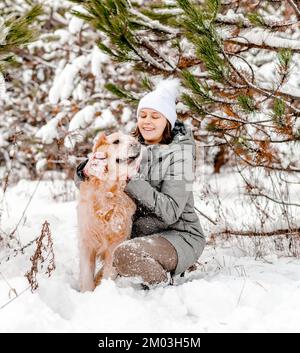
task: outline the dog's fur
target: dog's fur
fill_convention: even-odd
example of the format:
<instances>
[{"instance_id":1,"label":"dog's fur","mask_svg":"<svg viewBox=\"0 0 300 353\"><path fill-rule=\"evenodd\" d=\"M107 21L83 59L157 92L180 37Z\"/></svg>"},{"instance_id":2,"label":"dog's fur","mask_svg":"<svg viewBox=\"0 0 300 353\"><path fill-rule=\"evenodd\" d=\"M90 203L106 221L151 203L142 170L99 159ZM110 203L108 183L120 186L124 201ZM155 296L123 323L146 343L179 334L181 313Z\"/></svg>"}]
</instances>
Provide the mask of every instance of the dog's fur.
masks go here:
<instances>
[{"instance_id":1,"label":"dog's fur","mask_svg":"<svg viewBox=\"0 0 300 353\"><path fill-rule=\"evenodd\" d=\"M100 134L93 148L93 153L97 152L101 152L106 155L108 167L101 177L90 176L88 180L81 183L80 188L80 195L77 210L79 233L80 273L80 291L93 290L100 283L102 278L114 278L116 274L112 265L112 259L115 248L122 242L130 237L132 225L132 217L136 209L134 201L123 191L126 185L126 178L135 174L139 166L141 159L141 145L132 137L119 132L107 136L103 133ZM95 277L95 267L97 258L102 262L102 268Z\"/></svg>"}]
</instances>

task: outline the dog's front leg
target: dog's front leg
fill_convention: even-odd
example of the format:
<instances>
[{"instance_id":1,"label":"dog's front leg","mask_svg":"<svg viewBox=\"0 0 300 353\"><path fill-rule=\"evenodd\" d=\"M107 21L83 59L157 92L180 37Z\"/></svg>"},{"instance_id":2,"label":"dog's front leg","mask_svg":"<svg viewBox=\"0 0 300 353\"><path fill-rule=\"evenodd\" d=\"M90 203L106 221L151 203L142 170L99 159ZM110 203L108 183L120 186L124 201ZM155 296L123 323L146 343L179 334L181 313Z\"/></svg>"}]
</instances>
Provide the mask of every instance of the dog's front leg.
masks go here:
<instances>
[{"instance_id":1,"label":"dog's front leg","mask_svg":"<svg viewBox=\"0 0 300 353\"><path fill-rule=\"evenodd\" d=\"M103 278L115 280L118 274L117 270L116 269L113 265L113 255L114 251L118 244L117 242L117 244L113 244L110 249L108 249L105 253L104 259Z\"/></svg>"},{"instance_id":2,"label":"dog's front leg","mask_svg":"<svg viewBox=\"0 0 300 353\"><path fill-rule=\"evenodd\" d=\"M80 291L82 292L89 291L93 291L95 288L94 280L95 264L95 252L91 249L87 247L84 243L81 243L79 251L80 253Z\"/></svg>"},{"instance_id":3,"label":"dog's front leg","mask_svg":"<svg viewBox=\"0 0 300 353\"><path fill-rule=\"evenodd\" d=\"M103 278L107 279L109 278L113 280L115 280L118 274L117 270L113 266L110 260L109 262L105 263L104 266L103 274Z\"/></svg>"}]
</instances>

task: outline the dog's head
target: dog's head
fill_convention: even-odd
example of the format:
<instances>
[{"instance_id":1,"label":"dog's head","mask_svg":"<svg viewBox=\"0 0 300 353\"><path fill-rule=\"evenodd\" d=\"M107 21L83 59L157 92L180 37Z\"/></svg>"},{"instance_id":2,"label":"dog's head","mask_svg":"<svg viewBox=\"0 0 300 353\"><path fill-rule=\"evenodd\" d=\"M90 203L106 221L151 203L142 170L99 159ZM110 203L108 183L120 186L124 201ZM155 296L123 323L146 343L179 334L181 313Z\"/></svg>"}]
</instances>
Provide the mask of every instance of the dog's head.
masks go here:
<instances>
[{"instance_id":1,"label":"dog's head","mask_svg":"<svg viewBox=\"0 0 300 353\"><path fill-rule=\"evenodd\" d=\"M107 166L99 179L106 180L125 180L129 177L132 177L138 170L141 160L141 144L134 138L121 132L117 132L106 136L104 132L100 132L93 147L93 153L98 153L104 161Z\"/></svg>"}]
</instances>

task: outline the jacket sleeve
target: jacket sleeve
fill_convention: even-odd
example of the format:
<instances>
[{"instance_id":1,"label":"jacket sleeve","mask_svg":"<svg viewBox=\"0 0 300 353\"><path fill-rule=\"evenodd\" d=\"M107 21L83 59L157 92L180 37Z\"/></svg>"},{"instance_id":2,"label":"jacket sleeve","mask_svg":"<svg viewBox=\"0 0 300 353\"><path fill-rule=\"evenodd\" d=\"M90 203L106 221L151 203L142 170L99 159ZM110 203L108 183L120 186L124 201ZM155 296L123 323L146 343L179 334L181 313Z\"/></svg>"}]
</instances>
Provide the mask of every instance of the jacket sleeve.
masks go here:
<instances>
[{"instance_id":1,"label":"jacket sleeve","mask_svg":"<svg viewBox=\"0 0 300 353\"><path fill-rule=\"evenodd\" d=\"M89 159L86 159L86 160L80 163L76 168L74 175L74 182L76 187L79 188L81 182L87 179L88 178L84 175L83 170Z\"/></svg>"},{"instance_id":2,"label":"jacket sleeve","mask_svg":"<svg viewBox=\"0 0 300 353\"><path fill-rule=\"evenodd\" d=\"M192 158L184 159L181 153L174 152L170 160L170 164L164 177L161 187L161 192L152 187L148 181L144 179L143 175L139 174L128 182L124 190L127 194L148 208L158 216L167 226L177 222L184 209L192 190L192 183L193 175L191 174L193 161Z\"/></svg>"}]
</instances>

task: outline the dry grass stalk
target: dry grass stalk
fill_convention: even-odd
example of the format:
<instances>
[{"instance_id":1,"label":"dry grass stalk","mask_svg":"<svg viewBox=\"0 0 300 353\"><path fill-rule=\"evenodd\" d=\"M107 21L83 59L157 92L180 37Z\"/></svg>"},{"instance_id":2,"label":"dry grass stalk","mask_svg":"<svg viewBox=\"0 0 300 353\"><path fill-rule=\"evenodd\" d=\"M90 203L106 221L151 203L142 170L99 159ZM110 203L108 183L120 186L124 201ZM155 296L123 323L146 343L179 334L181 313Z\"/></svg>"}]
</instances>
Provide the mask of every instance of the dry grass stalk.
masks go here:
<instances>
[{"instance_id":1,"label":"dry grass stalk","mask_svg":"<svg viewBox=\"0 0 300 353\"><path fill-rule=\"evenodd\" d=\"M53 249L53 243L51 233L49 226L49 222L45 221L43 224L40 236L38 238L36 241L36 250L34 254L30 259L32 264L31 269L25 275L27 278L31 287L31 291L34 292L38 287L37 274L39 271L39 266L42 270L46 263L47 264L46 273L50 278L52 272L55 270L55 260Z\"/></svg>"}]
</instances>

